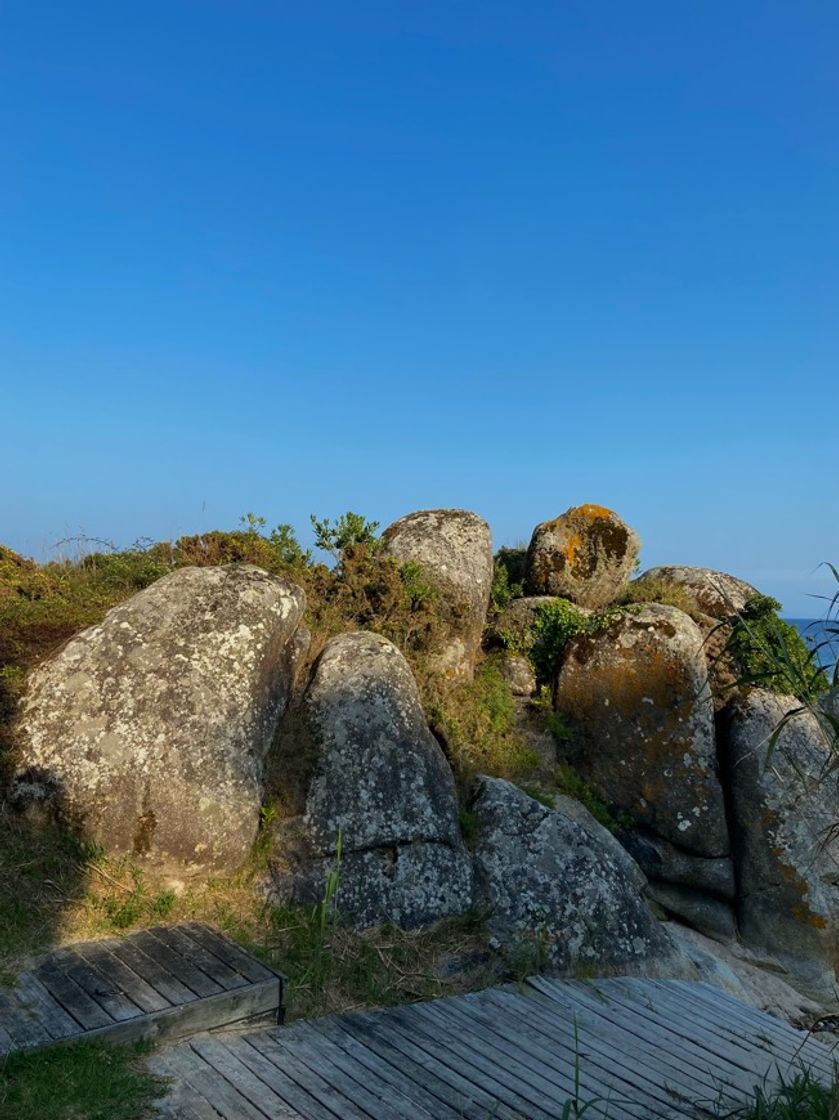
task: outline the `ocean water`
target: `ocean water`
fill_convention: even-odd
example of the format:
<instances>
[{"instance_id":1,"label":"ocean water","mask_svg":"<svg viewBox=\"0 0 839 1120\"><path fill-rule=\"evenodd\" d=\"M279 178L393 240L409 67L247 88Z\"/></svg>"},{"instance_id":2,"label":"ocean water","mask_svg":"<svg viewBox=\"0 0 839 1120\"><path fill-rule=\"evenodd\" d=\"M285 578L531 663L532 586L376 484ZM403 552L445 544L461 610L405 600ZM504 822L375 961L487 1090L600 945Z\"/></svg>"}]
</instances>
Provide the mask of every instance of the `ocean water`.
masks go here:
<instances>
[{"instance_id":1,"label":"ocean water","mask_svg":"<svg viewBox=\"0 0 839 1120\"><path fill-rule=\"evenodd\" d=\"M791 619L784 619L798 629L808 646L815 649L819 662L827 669L831 671L839 658L839 633L831 633L830 630L839 631L839 620L828 624L829 630L823 620L803 619Z\"/></svg>"}]
</instances>

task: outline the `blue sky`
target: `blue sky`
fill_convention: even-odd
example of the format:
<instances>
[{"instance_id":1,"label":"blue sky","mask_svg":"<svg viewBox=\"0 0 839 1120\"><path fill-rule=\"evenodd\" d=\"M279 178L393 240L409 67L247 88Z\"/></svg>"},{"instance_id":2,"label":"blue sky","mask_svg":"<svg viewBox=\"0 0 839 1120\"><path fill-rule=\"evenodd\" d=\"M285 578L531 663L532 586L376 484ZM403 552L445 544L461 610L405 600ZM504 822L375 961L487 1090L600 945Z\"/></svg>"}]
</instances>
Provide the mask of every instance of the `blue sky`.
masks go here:
<instances>
[{"instance_id":1,"label":"blue sky","mask_svg":"<svg viewBox=\"0 0 839 1120\"><path fill-rule=\"evenodd\" d=\"M2 375L0 541L42 557L56 540L79 531L120 542L233 525L247 509L308 532L308 515L357 510L384 523L415 508L463 505L488 517L498 545L528 538L534 524L582 501L612 506L640 531L645 565L679 561L730 570L782 598L790 615L819 613L806 594L831 588L818 561L839 561L839 490L835 435L839 404L839 5L827 3L552 2L290 3L234 0L58 4L7 0L0 11L0 368Z\"/></svg>"}]
</instances>

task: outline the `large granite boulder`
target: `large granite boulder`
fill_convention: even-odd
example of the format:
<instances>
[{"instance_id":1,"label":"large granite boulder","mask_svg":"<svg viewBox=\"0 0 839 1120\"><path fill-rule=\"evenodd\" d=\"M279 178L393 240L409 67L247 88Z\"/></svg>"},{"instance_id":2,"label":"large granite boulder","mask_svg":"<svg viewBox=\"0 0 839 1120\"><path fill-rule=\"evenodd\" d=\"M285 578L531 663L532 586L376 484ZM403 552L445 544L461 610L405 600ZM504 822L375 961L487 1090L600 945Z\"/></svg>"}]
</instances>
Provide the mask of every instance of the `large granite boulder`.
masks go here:
<instances>
[{"instance_id":1,"label":"large granite boulder","mask_svg":"<svg viewBox=\"0 0 839 1120\"><path fill-rule=\"evenodd\" d=\"M288 700L295 659L301 654L296 637L305 604L304 592L295 585L247 564L216 568L185 568L171 573L109 612L101 623L74 637L60 652L33 672L23 704L18 734L20 745L14 795L18 804L50 803L105 847L185 870L233 870L247 857L257 831L263 794L263 764Z\"/></svg>"},{"instance_id":2,"label":"large granite boulder","mask_svg":"<svg viewBox=\"0 0 839 1120\"><path fill-rule=\"evenodd\" d=\"M718 778L713 710L700 631L688 616L674 607L651 604L622 613L600 631L572 638L565 653L555 688L555 706L570 722L574 733L566 749L567 758L613 808L627 815L638 825L696 855L721 858L730 852L722 787Z\"/></svg>"},{"instance_id":3,"label":"large granite boulder","mask_svg":"<svg viewBox=\"0 0 839 1120\"><path fill-rule=\"evenodd\" d=\"M668 936L647 907L642 896L643 876L637 871L627 872L628 857L617 842L592 821L587 826L562 810L548 808L507 781L482 777L472 809L480 826L474 854L476 903L489 909L488 929L496 944L532 968L544 964L561 971L631 971L672 952Z\"/></svg>"},{"instance_id":4,"label":"large granite boulder","mask_svg":"<svg viewBox=\"0 0 839 1120\"><path fill-rule=\"evenodd\" d=\"M654 567L644 572L632 585L641 587L662 584L671 584L680 589L694 602L697 610L717 620L721 620L742 612L750 599L758 595L758 591L746 582L726 573L705 568L676 565Z\"/></svg>"},{"instance_id":5,"label":"large granite boulder","mask_svg":"<svg viewBox=\"0 0 839 1120\"><path fill-rule=\"evenodd\" d=\"M802 711L797 699L755 689L732 706L728 736L728 778L734 824L734 853L737 870L740 935L747 944L764 948L780 959L806 992L818 1000L834 987L839 954L839 788L835 760L823 728L812 714ZM799 711L784 724L773 744L773 736L789 712Z\"/></svg>"},{"instance_id":6,"label":"large granite boulder","mask_svg":"<svg viewBox=\"0 0 839 1120\"><path fill-rule=\"evenodd\" d=\"M388 527L382 535L384 552L403 564L412 563L419 564L425 577L439 587L450 610L451 622L444 649L435 655L437 668L455 677L471 677L479 650L486 620L493 578L493 559L491 534L488 524L476 514L464 510L444 509L419 511L401 518Z\"/></svg>"},{"instance_id":7,"label":"large granite boulder","mask_svg":"<svg viewBox=\"0 0 839 1120\"><path fill-rule=\"evenodd\" d=\"M303 814L277 826L273 870L275 896L309 904L322 900L329 872L337 870L341 881L336 903L343 920L360 927L392 922L407 928L466 911L471 903L471 866L459 829L458 804L453 776L443 752L428 728L411 670L399 650L383 636L368 632L341 635L331 640L320 655L300 710L300 750L312 752L314 765Z\"/></svg>"},{"instance_id":8,"label":"large granite boulder","mask_svg":"<svg viewBox=\"0 0 839 1120\"><path fill-rule=\"evenodd\" d=\"M556 519L539 524L534 530L527 555L526 586L529 595L547 595L567 598L581 606L599 610L615 601L627 587L636 564L640 547L639 536L612 511L600 506L588 504L570 509Z\"/></svg>"}]
</instances>

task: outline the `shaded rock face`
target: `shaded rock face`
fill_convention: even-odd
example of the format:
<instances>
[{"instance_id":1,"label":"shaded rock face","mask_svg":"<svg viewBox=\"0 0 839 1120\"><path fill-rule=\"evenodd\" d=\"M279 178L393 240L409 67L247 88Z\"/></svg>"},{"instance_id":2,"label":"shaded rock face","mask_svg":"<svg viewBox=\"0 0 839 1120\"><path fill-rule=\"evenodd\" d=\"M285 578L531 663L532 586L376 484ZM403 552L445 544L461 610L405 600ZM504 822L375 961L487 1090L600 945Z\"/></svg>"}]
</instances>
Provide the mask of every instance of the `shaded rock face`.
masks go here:
<instances>
[{"instance_id":1,"label":"shaded rock face","mask_svg":"<svg viewBox=\"0 0 839 1120\"><path fill-rule=\"evenodd\" d=\"M306 600L302 589L250 565L216 568L186 568L173 572L108 613L102 623L76 636L58 654L33 672L23 704L19 730L20 754L14 794L18 803L52 802L104 846L189 871L235 869L247 857L257 831L263 792L263 763L288 700L294 662L301 652L296 636Z\"/></svg>"},{"instance_id":2,"label":"shaded rock face","mask_svg":"<svg viewBox=\"0 0 839 1120\"><path fill-rule=\"evenodd\" d=\"M728 901L734 898L736 889L733 859L729 858L708 858L689 854L658 837L635 832L621 832L620 840L641 868L649 880L662 882L708 892Z\"/></svg>"},{"instance_id":3,"label":"shaded rock face","mask_svg":"<svg viewBox=\"0 0 839 1120\"><path fill-rule=\"evenodd\" d=\"M277 827L275 893L298 902L313 903L321 900L328 873L335 868L339 834L342 850L337 906L344 920L361 927L392 921L408 928L467 910L471 901L471 866L459 829L457 796L453 776L443 753L428 728L411 670L397 647L379 635L365 632L337 636L327 644L317 663L302 705L303 732L315 755L314 773L308 789L304 814Z\"/></svg>"},{"instance_id":4,"label":"shaded rock face","mask_svg":"<svg viewBox=\"0 0 839 1120\"><path fill-rule=\"evenodd\" d=\"M513 695L520 697L531 697L536 691L537 684L535 674L532 664L528 658L515 654L506 654L499 659L498 664L502 676L509 686Z\"/></svg>"},{"instance_id":5,"label":"shaded rock face","mask_svg":"<svg viewBox=\"0 0 839 1120\"><path fill-rule=\"evenodd\" d=\"M642 585L646 582L661 581L671 583L681 588L694 600L699 611L718 620L725 619L734 614L742 612L749 600L758 594L756 589L744 581L725 573L706 568L673 565L655 567L644 572L635 583Z\"/></svg>"},{"instance_id":6,"label":"shaded rock face","mask_svg":"<svg viewBox=\"0 0 839 1120\"><path fill-rule=\"evenodd\" d=\"M727 942L736 938L737 930L734 912L730 904L712 895L687 887L661 882L651 882L648 888L648 897L660 906L669 914L681 918L691 927L701 933L716 940Z\"/></svg>"},{"instance_id":7,"label":"shaded rock face","mask_svg":"<svg viewBox=\"0 0 839 1120\"><path fill-rule=\"evenodd\" d=\"M447 509L414 512L396 521L384 531L382 538L385 553L393 557L401 564L412 562L421 565L424 575L439 587L453 608L454 619L445 649L436 658L438 668L454 676L471 678L485 625L493 577L492 541L489 526L481 517L468 511Z\"/></svg>"},{"instance_id":8,"label":"shaded rock face","mask_svg":"<svg viewBox=\"0 0 839 1120\"><path fill-rule=\"evenodd\" d=\"M711 857L727 856L729 845L723 794L718 775L713 712L700 631L687 615L673 607L651 604L621 616L599 633L577 636L569 643L555 687L555 707L572 722L574 733L568 758L613 807L629 815L636 824L694 854Z\"/></svg>"},{"instance_id":9,"label":"shaded rock face","mask_svg":"<svg viewBox=\"0 0 839 1120\"><path fill-rule=\"evenodd\" d=\"M637 878L626 873L627 856L613 838L585 827L559 810L547 808L505 780L481 778L473 808L479 820L478 843L474 854L476 903L490 908L489 932L498 944L514 954L533 952L534 961L545 960L552 968L564 971L580 968L630 969L671 953L669 938L643 901Z\"/></svg>"},{"instance_id":10,"label":"shaded rock face","mask_svg":"<svg viewBox=\"0 0 839 1120\"><path fill-rule=\"evenodd\" d=\"M767 949L778 957L813 998L823 998L834 983L839 956L836 927L839 922L839 840L834 836L839 813L839 790L836 772L830 770L831 752L816 719L810 714L798 715L785 725L770 756L770 738L787 712L801 708L796 699L756 689L732 707L728 738L728 771L734 822L740 932L745 943Z\"/></svg>"},{"instance_id":11,"label":"shaded rock face","mask_svg":"<svg viewBox=\"0 0 839 1120\"><path fill-rule=\"evenodd\" d=\"M558 518L539 524L534 531L527 554L526 587L529 595L547 595L567 598L581 606L599 609L611 604L627 587L637 560L640 544L637 534L612 511L596 505L585 505L572 508Z\"/></svg>"}]
</instances>

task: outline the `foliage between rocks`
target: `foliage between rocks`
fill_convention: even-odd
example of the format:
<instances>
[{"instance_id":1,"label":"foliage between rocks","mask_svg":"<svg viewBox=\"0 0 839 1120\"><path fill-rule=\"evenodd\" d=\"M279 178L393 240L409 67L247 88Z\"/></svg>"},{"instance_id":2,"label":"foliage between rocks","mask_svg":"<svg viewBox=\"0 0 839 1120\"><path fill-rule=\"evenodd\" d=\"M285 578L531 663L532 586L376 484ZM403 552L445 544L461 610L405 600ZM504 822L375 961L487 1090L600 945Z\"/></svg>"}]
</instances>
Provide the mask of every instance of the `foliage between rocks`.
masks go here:
<instances>
[{"instance_id":1,"label":"foliage between rocks","mask_svg":"<svg viewBox=\"0 0 839 1120\"><path fill-rule=\"evenodd\" d=\"M793 695L804 701L813 701L826 692L829 686L827 675L819 665L814 651L809 649L796 628L778 617L777 612L782 607L778 601L768 596L758 595L750 598L741 614L731 619L732 631L726 645L726 652L730 654L740 673L740 684L756 684L786 695Z\"/></svg>"},{"instance_id":2,"label":"foliage between rocks","mask_svg":"<svg viewBox=\"0 0 839 1120\"><path fill-rule=\"evenodd\" d=\"M0 1066L0 1120L37 1120L48 1117L52 1120L139 1120L148 1116L155 1100L166 1092L166 1079L151 1076L141 1060L150 1051L147 1045L119 1047L88 1041L81 1041L32 1052L18 1052L7 1057Z\"/></svg>"},{"instance_id":3,"label":"foliage between rocks","mask_svg":"<svg viewBox=\"0 0 839 1120\"><path fill-rule=\"evenodd\" d=\"M493 580L490 599L490 613L498 614L506 608L513 599L523 595L526 566L526 549L522 547L502 547L495 553Z\"/></svg>"},{"instance_id":4,"label":"foliage between rocks","mask_svg":"<svg viewBox=\"0 0 839 1120\"><path fill-rule=\"evenodd\" d=\"M673 581L660 578L648 577L644 580L631 582L626 591L619 601L621 605L653 603L672 606L681 610L695 620L703 616L693 596L684 587Z\"/></svg>"}]
</instances>

